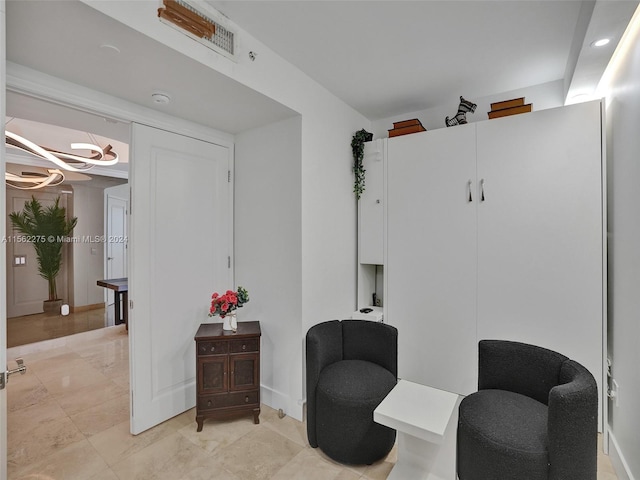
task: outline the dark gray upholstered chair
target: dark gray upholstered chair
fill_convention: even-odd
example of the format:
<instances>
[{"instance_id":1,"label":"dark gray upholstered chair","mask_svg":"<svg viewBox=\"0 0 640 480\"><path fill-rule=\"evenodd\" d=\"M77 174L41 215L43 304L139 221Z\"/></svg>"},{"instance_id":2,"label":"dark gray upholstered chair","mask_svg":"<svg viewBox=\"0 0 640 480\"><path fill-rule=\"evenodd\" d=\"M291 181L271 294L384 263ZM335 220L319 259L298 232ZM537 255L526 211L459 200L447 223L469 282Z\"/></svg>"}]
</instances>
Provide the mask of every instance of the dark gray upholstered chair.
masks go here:
<instances>
[{"instance_id":1,"label":"dark gray upholstered chair","mask_svg":"<svg viewBox=\"0 0 640 480\"><path fill-rule=\"evenodd\" d=\"M591 373L581 365L556 352L532 345L508 341L484 340L479 342L479 391L464 398L460 405L457 442L457 469L459 480L596 480L597 465L597 430L598 400L597 385Z\"/></svg>"},{"instance_id":2,"label":"dark gray upholstered chair","mask_svg":"<svg viewBox=\"0 0 640 480\"><path fill-rule=\"evenodd\" d=\"M397 383L397 329L386 324L362 320L334 320L318 324L309 329L306 339L307 434L310 445L315 448L319 447L330 457L339 462L349 464L370 464L386 456L393 446L397 431L373 422L373 411Z\"/></svg>"}]
</instances>

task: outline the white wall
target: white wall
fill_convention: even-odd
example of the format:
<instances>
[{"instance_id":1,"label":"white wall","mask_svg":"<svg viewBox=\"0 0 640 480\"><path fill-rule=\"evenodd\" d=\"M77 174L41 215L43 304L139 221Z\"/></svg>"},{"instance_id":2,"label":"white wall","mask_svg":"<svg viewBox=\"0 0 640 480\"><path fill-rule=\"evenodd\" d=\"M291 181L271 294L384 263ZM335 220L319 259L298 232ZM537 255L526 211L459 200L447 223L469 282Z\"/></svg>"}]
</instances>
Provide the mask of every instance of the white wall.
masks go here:
<instances>
[{"instance_id":1,"label":"white wall","mask_svg":"<svg viewBox=\"0 0 640 480\"><path fill-rule=\"evenodd\" d=\"M261 321L262 339L261 372L262 401L271 407L289 412L295 409L295 402L299 398L300 354L299 344L302 333L302 282L301 137L301 117L296 117L237 135L235 147L234 224L235 283L249 289L250 302L239 311L239 320L257 320Z\"/></svg>"},{"instance_id":2,"label":"white wall","mask_svg":"<svg viewBox=\"0 0 640 480\"><path fill-rule=\"evenodd\" d=\"M517 98L525 97L525 104L531 103L533 112L564 105L564 93L563 80L555 81L480 98L467 97L462 91L461 94L464 98L476 104L477 108L474 113L469 112L466 116L468 122L472 123L489 119L487 114L491 109L491 103ZM375 138L388 138L388 130L393 129L393 123L404 120L418 118L427 130L446 128L444 119L448 116L451 118L456 115L459 102L459 95L448 99L443 99L443 104L429 109L406 113L387 118L372 121L372 130Z\"/></svg>"},{"instance_id":3,"label":"white wall","mask_svg":"<svg viewBox=\"0 0 640 480\"><path fill-rule=\"evenodd\" d=\"M70 303L72 307L78 307L97 304L104 302L104 288L96 286L96 281L104 278L104 242L100 241L90 242L87 237L95 238L104 235L104 198L103 189L78 184L73 186L73 215L79 219L73 233L75 238L81 240L72 244L73 250L73 295L70 295Z\"/></svg>"},{"instance_id":4,"label":"white wall","mask_svg":"<svg viewBox=\"0 0 640 480\"><path fill-rule=\"evenodd\" d=\"M637 345L640 340L640 298L638 294L640 283L640 210L638 198L640 191L640 136L638 130L640 122L640 19L637 11L633 30L625 41L629 48L626 54L621 54L610 66L612 75L606 89L607 121L608 202L609 268L609 355L613 363L612 368L613 378L619 383L620 393L617 406L610 404L610 423L612 436L619 449L611 454L621 457L622 464L626 463L627 475L623 475L620 464L616 465L619 478L640 478L640 396L640 376L637 369L640 364L640 350Z\"/></svg>"},{"instance_id":5,"label":"white wall","mask_svg":"<svg viewBox=\"0 0 640 480\"><path fill-rule=\"evenodd\" d=\"M275 385L286 385L293 369L295 378L290 385L291 394L289 415L301 420L304 395L302 364L304 335L310 326L321 321L347 317L356 307L356 204L353 192L352 156L350 145L353 134L361 128L370 129L370 122L298 69L284 60L247 32L237 27L238 44L237 63L228 59L157 21L157 2L120 2L83 0L90 6L142 33L283 104L301 115L300 198L301 218L301 269L300 286L302 310L295 342L281 341L272 348L284 349L289 365L287 370L273 372ZM235 238L235 242L252 241L259 247L266 235L278 235L279 223L273 223L264 231L238 232L242 235L251 235L250 239ZM255 63L249 60L248 51L259 52ZM244 260L236 252L236 261L240 263ZM254 196L253 201L262 201Z\"/></svg>"}]
</instances>

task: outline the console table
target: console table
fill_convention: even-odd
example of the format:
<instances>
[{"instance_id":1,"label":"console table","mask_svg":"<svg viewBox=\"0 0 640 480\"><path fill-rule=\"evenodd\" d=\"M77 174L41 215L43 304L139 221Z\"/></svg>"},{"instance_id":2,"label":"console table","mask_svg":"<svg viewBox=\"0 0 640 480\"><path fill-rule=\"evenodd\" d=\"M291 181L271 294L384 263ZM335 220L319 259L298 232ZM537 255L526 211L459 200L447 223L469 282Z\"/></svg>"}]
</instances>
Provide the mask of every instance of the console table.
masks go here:
<instances>
[{"instance_id":1,"label":"console table","mask_svg":"<svg viewBox=\"0 0 640 480\"><path fill-rule=\"evenodd\" d=\"M115 294L114 303L114 313L115 325L125 323L126 328L128 331L128 278L119 278L117 279L106 279L97 281L97 285L113 290ZM120 305L122 301L122 316Z\"/></svg>"},{"instance_id":2,"label":"console table","mask_svg":"<svg viewBox=\"0 0 640 480\"><path fill-rule=\"evenodd\" d=\"M241 414L252 414L255 424L259 424L260 404L260 341L261 333L259 321L252 322L238 322L238 327L236 332L222 330L222 323L201 324L195 336L196 346L197 389L196 418L198 433L202 430L204 420L208 418L224 418Z\"/></svg>"},{"instance_id":3,"label":"console table","mask_svg":"<svg viewBox=\"0 0 640 480\"><path fill-rule=\"evenodd\" d=\"M456 478L456 437L458 406L462 398L456 394L401 379L374 411L374 421L398 431L398 459L388 478L390 480L450 480Z\"/></svg>"}]
</instances>

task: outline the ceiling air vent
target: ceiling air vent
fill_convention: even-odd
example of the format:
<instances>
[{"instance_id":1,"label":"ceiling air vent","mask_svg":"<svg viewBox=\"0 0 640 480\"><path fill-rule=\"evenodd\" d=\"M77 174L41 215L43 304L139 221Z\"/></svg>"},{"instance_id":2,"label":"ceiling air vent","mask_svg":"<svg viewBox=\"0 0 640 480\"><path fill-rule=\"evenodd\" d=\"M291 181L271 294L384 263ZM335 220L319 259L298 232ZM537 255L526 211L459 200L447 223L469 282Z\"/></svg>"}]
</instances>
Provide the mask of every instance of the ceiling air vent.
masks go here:
<instances>
[{"instance_id":1,"label":"ceiling air vent","mask_svg":"<svg viewBox=\"0 0 640 480\"><path fill-rule=\"evenodd\" d=\"M158 16L162 22L175 28L211 49L235 61L235 33L222 24L224 21L222 15L215 11L200 4L196 6L185 0L163 0L163 7L158 9Z\"/></svg>"}]
</instances>

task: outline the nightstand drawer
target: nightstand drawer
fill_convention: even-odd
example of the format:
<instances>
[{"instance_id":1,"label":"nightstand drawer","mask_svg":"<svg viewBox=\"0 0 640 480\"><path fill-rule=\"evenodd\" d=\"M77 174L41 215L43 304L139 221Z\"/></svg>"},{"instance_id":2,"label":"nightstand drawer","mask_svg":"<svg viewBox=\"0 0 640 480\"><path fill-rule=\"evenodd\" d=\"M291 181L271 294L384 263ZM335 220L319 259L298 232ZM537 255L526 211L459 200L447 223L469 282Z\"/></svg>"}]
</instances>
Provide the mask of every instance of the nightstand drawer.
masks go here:
<instances>
[{"instance_id":1,"label":"nightstand drawer","mask_svg":"<svg viewBox=\"0 0 640 480\"><path fill-rule=\"evenodd\" d=\"M259 403L259 391L251 391L249 392L243 392L205 396L198 397L198 409L203 410L228 407L257 404Z\"/></svg>"},{"instance_id":2,"label":"nightstand drawer","mask_svg":"<svg viewBox=\"0 0 640 480\"><path fill-rule=\"evenodd\" d=\"M228 341L205 341L197 343L197 355L209 355L228 354Z\"/></svg>"},{"instance_id":3,"label":"nightstand drawer","mask_svg":"<svg viewBox=\"0 0 640 480\"><path fill-rule=\"evenodd\" d=\"M258 352L259 348L259 338L250 338L246 339L230 341L230 353Z\"/></svg>"}]
</instances>

